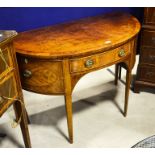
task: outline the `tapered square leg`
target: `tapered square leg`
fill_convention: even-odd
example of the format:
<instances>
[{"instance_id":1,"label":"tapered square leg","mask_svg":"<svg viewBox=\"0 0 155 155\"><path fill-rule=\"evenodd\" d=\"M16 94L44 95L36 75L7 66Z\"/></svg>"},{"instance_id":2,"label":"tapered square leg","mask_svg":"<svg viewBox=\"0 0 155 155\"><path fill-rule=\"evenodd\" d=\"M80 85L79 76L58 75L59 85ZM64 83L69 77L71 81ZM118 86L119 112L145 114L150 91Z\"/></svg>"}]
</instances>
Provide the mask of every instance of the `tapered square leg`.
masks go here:
<instances>
[{"instance_id":1,"label":"tapered square leg","mask_svg":"<svg viewBox=\"0 0 155 155\"><path fill-rule=\"evenodd\" d=\"M31 125L31 122L29 118L27 110L25 109L27 120L29 125L30 123Z\"/></svg>"},{"instance_id":2,"label":"tapered square leg","mask_svg":"<svg viewBox=\"0 0 155 155\"><path fill-rule=\"evenodd\" d=\"M124 116L126 117L127 116L128 104L129 93L131 80L131 71L127 70L126 73L126 80L125 93L125 98L124 111Z\"/></svg>"},{"instance_id":3,"label":"tapered square leg","mask_svg":"<svg viewBox=\"0 0 155 155\"><path fill-rule=\"evenodd\" d=\"M72 103L71 94L66 94L65 97L66 110L67 120L68 127L69 139L70 143L73 143L73 127L72 112Z\"/></svg>"},{"instance_id":4,"label":"tapered square leg","mask_svg":"<svg viewBox=\"0 0 155 155\"><path fill-rule=\"evenodd\" d=\"M20 126L22 133L25 145L26 148L31 148L31 144L29 132L28 127L28 122L26 113L25 106L22 106L20 102L19 104L19 101L16 101L14 104L14 108L17 120L18 120L21 114L22 111L22 114L21 119Z\"/></svg>"},{"instance_id":5,"label":"tapered square leg","mask_svg":"<svg viewBox=\"0 0 155 155\"><path fill-rule=\"evenodd\" d=\"M116 64L115 67L115 85L119 84L118 83L118 79L121 79L121 70L122 68L120 64Z\"/></svg>"},{"instance_id":6,"label":"tapered square leg","mask_svg":"<svg viewBox=\"0 0 155 155\"><path fill-rule=\"evenodd\" d=\"M117 63L115 66L115 85L119 84L118 83L118 77L119 65Z\"/></svg>"},{"instance_id":7,"label":"tapered square leg","mask_svg":"<svg viewBox=\"0 0 155 155\"><path fill-rule=\"evenodd\" d=\"M69 65L69 61L68 60L64 60L63 63L64 80L64 86L65 94L64 92L65 98L66 111L67 119L68 129L69 135L69 139L70 143L73 143L73 128L72 113L72 96L71 98L72 92L72 85L70 72L69 67L70 69Z\"/></svg>"},{"instance_id":8,"label":"tapered square leg","mask_svg":"<svg viewBox=\"0 0 155 155\"><path fill-rule=\"evenodd\" d=\"M118 74L119 80L121 80L121 72L122 68L123 67L119 66L119 76Z\"/></svg>"}]
</instances>

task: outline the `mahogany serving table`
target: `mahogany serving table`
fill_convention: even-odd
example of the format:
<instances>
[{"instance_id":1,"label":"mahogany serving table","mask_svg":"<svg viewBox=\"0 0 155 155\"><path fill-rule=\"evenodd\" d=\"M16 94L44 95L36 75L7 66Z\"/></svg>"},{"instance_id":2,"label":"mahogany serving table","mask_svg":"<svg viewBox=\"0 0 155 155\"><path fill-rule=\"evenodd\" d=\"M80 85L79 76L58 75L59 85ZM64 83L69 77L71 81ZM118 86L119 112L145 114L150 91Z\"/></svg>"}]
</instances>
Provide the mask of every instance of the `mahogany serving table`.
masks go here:
<instances>
[{"instance_id":1,"label":"mahogany serving table","mask_svg":"<svg viewBox=\"0 0 155 155\"><path fill-rule=\"evenodd\" d=\"M90 72L115 64L124 64L127 70L126 80L125 99L124 114L126 117L127 111L129 90L131 75L131 71L135 62L135 51L137 35L140 29L140 24L136 18L126 13L109 13L109 14L86 18L79 20L70 22L42 28L20 33L14 43L16 49L21 78L22 86L24 89L38 93L47 94L64 95L65 99L69 136L71 144L73 141L72 108L72 92L76 84L82 76Z\"/></svg>"}]
</instances>

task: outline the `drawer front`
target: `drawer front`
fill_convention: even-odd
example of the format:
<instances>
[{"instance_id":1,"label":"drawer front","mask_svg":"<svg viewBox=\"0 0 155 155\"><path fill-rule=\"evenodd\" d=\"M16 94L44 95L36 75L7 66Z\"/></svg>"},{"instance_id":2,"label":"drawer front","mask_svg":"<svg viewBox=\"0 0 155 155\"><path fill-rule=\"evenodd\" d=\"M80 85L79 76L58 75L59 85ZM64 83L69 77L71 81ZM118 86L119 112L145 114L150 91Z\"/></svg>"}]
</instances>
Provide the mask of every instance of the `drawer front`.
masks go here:
<instances>
[{"instance_id":1,"label":"drawer front","mask_svg":"<svg viewBox=\"0 0 155 155\"><path fill-rule=\"evenodd\" d=\"M150 23L155 24L155 8L146 8L145 13L144 19L144 23L147 23L145 24L149 23L152 24Z\"/></svg>"},{"instance_id":2,"label":"drawer front","mask_svg":"<svg viewBox=\"0 0 155 155\"><path fill-rule=\"evenodd\" d=\"M141 50L140 59L141 63L146 63L155 65L155 48L142 48Z\"/></svg>"},{"instance_id":3,"label":"drawer front","mask_svg":"<svg viewBox=\"0 0 155 155\"><path fill-rule=\"evenodd\" d=\"M4 48L0 48L0 74L1 74L6 71L7 71L8 68L13 66L11 58L10 49L10 47L2 47Z\"/></svg>"},{"instance_id":4,"label":"drawer front","mask_svg":"<svg viewBox=\"0 0 155 155\"><path fill-rule=\"evenodd\" d=\"M15 80L14 73L11 74L11 75L7 77L0 81L0 115L4 112L3 109L6 109L13 100L9 100L3 97L12 98L16 98L18 94L17 91L16 81Z\"/></svg>"},{"instance_id":5,"label":"drawer front","mask_svg":"<svg viewBox=\"0 0 155 155\"><path fill-rule=\"evenodd\" d=\"M143 30L142 33L142 46L146 46L155 47L155 31L145 30Z\"/></svg>"},{"instance_id":6,"label":"drawer front","mask_svg":"<svg viewBox=\"0 0 155 155\"><path fill-rule=\"evenodd\" d=\"M118 61L130 54L130 43L129 43L127 44L126 44L113 50L107 51L101 54L98 54L91 56L81 58L73 59L70 61L70 72L73 73L82 72L96 68L113 63L113 62Z\"/></svg>"},{"instance_id":7,"label":"drawer front","mask_svg":"<svg viewBox=\"0 0 155 155\"><path fill-rule=\"evenodd\" d=\"M139 67L139 72L138 73L139 75L138 76L140 80L144 81L151 82L155 83L155 67L149 66L150 65L144 66L143 65Z\"/></svg>"},{"instance_id":8,"label":"drawer front","mask_svg":"<svg viewBox=\"0 0 155 155\"><path fill-rule=\"evenodd\" d=\"M37 59L33 59L17 55L18 65L19 65L20 75L21 79L22 87L27 90L39 93L47 94L60 93L64 92L63 85L63 77L62 66L61 62L45 60Z\"/></svg>"}]
</instances>

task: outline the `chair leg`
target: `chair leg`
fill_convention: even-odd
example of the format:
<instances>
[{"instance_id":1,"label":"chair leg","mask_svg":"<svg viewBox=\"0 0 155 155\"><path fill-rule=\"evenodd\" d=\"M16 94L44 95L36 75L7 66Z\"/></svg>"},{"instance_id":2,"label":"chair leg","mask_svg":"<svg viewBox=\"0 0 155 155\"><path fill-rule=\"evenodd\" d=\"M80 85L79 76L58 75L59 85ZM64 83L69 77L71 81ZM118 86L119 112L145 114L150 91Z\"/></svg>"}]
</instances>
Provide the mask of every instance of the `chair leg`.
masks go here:
<instances>
[{"instance_id":1,"label":"chair leg","mask_svg":"<svg viewBox=\"0 0 155 155\"><path fill-rule=\"evenodd\" d=\"M125 98L124 111L124 116L126 117L127 116L128 104L128 100L130 87L131 79L131 70L127 70L126 73L126 80L125 93Z\"/></svg>"}]
</instances>

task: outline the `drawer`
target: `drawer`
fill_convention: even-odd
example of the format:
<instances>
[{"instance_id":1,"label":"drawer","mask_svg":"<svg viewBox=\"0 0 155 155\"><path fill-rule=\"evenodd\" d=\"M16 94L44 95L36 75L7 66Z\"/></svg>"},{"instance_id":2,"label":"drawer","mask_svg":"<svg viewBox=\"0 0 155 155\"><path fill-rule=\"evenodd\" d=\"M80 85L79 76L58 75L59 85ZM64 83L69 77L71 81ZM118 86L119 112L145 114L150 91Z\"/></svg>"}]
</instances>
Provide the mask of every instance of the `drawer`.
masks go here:
<instances>
[{"instance_id":1,"label":"drawer","mask_svg":"<svg viewBox=\"0 0 155 155\"><path fill-rule=\"evenodd\" d=\"M145 47L141 49L140 59L141 63L143 63L154 64L155 66L155 48L145 48Z\"/></svg>"},{"instance_id":2,"label":"drawer","mask_svg":"<svg viewBox=\"0 0 155 155\"><path fill-rule=\"evenodd\" d=\"M82 72L96 68L101 67L105 65L112 64L112 63L120 60L124 58L128 55L129 55L131 50L130 49L130 43L128 43L126 44L121 46L113 50L107 51L101 54L98 54L86 57L73 59L70 62L70 72L73 73Z\"/></svg>"},{"instance_id":3,"label":"drawer","mask_svg":"<svg viewBox=\"0 0 155 155\"><path fill-rule=\"evenodd\" d=\"M62 63L58 61L54 61L31 58L28 58L17 54L17 59L19 67L20 74L22 87L27 90L39 93L46 94L51 94L55 93L55 94L64 92L63 84L63 80Z\"/></svg>"},{"instance_id":4,"label":"drawer","mask_svg":"<svg viewBox=\"0 0 155 155\"><path fill-rule=\"evenodd\" d=\"M143 30L142 33L142 46L146 46L155 47L155 31L145 30Z\"/></svg>"},{"instance_id":5,"label":"drawer","mask_svg":"<svg viewBox=\"0 0 155 155\"><path fill-rule=\"evenodd\" d=\"M146 23L150 24L148 23L152 24L150 23L155 24L155 8L146 8L145 10L144 23L148 24Z\"/></svg>"},{"instance_id":6,"label":"drawer","mask_svg":"<svg viewBox=\"0 0 155 155\"><path fill-rule=\"evenodd\" d=\"M155 67L154 67L147 65L148 66L141 65L139 68L139 72L138 73L139 75L138 76L140 80L144 81L151 82L155 83Z\"/></svg>"},{"instance_id":7,"label":"drawer","mask_svg":"<svg viewBox=\"0 0 155 155\"><path fill-rule=\"evenodd\" d=\"M1 74L7 70L8 68L13 66L10 53L10 48L8 47L3 47L5 48L0 48L0 74Z\"/></svg>"},{"instance_id":8,"label":"drawer","mask_svg":"<svg viewBox=\"0 0 155 155\"><path fill-rule=\"evenodd\" d=\"M4 78L4 79L0 81L0 114L2 113L4 106L9 106L9 103L13 102L11 101L13 100L8 100L4 98L3 99L3 95L5 97L12 98L16 98L18 93L17 92L17 88L15 79L14 74L13 72L11 75L10 73L10 76Z\"/></svg>"}]
</instances>

